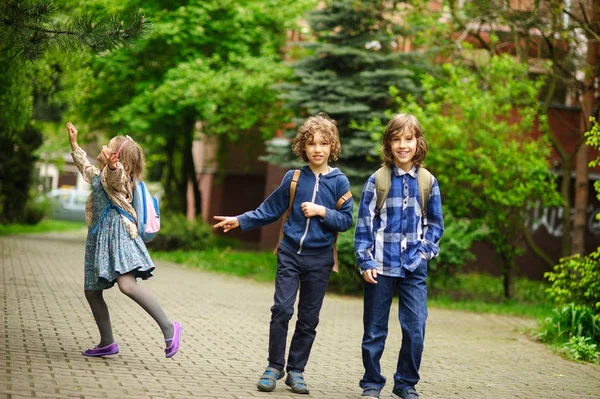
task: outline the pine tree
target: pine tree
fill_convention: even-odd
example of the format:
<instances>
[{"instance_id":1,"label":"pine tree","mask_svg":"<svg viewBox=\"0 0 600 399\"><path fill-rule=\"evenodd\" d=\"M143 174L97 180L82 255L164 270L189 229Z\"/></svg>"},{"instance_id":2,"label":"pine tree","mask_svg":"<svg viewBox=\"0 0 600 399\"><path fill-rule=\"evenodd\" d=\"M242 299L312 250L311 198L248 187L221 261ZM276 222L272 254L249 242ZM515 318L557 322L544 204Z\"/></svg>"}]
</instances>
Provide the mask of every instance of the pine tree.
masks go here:
<instances>
[{"instance_id":1,"label":"pine tree","mask_svg":"<svg viewBox=\"0 0 600 399\"><path fill-rule=\"evenodd\" d=\"M105 17L101 17L88 13L71 15L66 21L54 16L57 10L53 0L0 0L0 47L7 51L13 58L32 61L39 58L48 50L55 47L66 52L71 52L87 47L97 53L129 45L148 31L150 25L143 15L136 11L117 13Z\"/></svg>"},{"instance_id":2,"label":"pine tree","mask_svg":"<svg viewBox=\"0 0 600 399\"><path fill-rule=\"evenodd\" d=\"M326 2L324 7L309 13L308 20L314 40L300 44L309 54L292 65L296 81L281 86L284 91L282 98L298 117L295 121L296 128L306 116L324 112L337 121L342 143L342 152L340 156L340 165L353 184L353 192L358 193L367 178L379 164L379 155L373 152L373 143L368 132L360 130L356 125L363 125L374 119L386 122L389 116L384 113L392 107L391 85L397 87L401 95L419 93L419 77L427 67L421 55L409 52L399 52L398 48L405 33L400 25L393 20L400 15L399 2L382 0L361 1L353 0L332 0ZM295 166L287 145L283 147L275 142L268 146L269 155L264 158L270 162L287 167ZM296 132L290 129L285 135L292 138Z\"/></svg>"}]
</instances>

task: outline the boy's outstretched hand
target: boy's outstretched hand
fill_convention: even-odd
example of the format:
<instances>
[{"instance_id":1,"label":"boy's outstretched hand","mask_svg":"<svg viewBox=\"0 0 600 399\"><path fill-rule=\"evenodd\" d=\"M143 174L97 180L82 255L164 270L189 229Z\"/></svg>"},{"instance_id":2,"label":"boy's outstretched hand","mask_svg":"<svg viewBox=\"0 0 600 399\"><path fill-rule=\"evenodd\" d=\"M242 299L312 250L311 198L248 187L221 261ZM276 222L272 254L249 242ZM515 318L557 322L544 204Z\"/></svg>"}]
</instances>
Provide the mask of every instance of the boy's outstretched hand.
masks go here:
<instances>
[{"instance_id":1,"label":"boy's outstretched hand","mask_svg":"<svg viewBox=\"0 0 600 399\"><path fill-rule=\"evenodd\" d=\"M376 269L367 269L362 275L364 280L369 283L373 284L377 284L376 277L377 279L377 273Z\"/></svg>"},{"instance_id":2,"label":"boy's outstretched hand","mask_svg":"<svg viewBox=\"0 0 600 399\"><path fill-rule=\"evenodd\" d=\"M214 215L214 219L219 220L221 221L213 226L213 228L218 228L222 227L224 232L228 232L228 231L237 227L239 227L239 222L237 218L237 217L215 216Z\"/></svg>"}]
</instances>

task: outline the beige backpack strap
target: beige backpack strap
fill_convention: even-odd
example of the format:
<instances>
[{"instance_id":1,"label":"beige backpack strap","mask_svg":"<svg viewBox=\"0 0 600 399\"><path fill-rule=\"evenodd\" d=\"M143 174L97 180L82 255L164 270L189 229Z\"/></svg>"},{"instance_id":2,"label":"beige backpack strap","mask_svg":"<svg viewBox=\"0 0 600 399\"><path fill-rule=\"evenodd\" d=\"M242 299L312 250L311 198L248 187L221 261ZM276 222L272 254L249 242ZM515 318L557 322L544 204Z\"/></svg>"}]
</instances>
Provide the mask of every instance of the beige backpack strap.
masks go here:
<instances>
[{"instance_id":1,"label":"beige backpack strap","mask_svg":"<svg viewBox=\"0 0 600 399\"><path fill-rule=\"evenodd\" d=\"M391 171L390 167L386 165L378 169L375 174L375 192L377 200L376 203L376 214L380 213L381 210L389 193L391 185Z\"/></svg>"},{"instance_id":2,"label":"beige backpack strap","mask_svg":"<svg viewBox=\"0 0 600 399\"><path fill-rule=\"evenodd\" d=\"M426 169L420 166L417 172L417 180L419 192L421 198L422 218L423 224L426 225L427 223L427 207L431 192L433 180L432 174Z\"/></svg>"},{"instance_id":3,"label":"beige backpack strap","mask_svg":"<svg viewBox=\"0 0 600 399\"><path fill-rule=\"evenodd\" d=\"M335 235L333 247L334 259L333 271L337 273L339 269L338 265L337 242L338 234L336 231ZM339 200L337 201L336 206L336 210L339 210L346 201L352 197L352 195L350 191L348 191L348 192L341 196Z\"/></svg>"},{"instance_id":4,"label":"beige backpack strap","mask_svg":"<svg viewBox=\"0 0 600 399\"><path fill-rule=\"evenodd\" d=\"M301 171L299 170L295 170L290 184L290 190L289 203L288 208L284 214L281 225L280 230L279 239L276 247L272 253L277 254L279 246L283 237L283 232L284 226L288 219L291 211L295 195L296 189Z\"/></svg>"}]
</instances>

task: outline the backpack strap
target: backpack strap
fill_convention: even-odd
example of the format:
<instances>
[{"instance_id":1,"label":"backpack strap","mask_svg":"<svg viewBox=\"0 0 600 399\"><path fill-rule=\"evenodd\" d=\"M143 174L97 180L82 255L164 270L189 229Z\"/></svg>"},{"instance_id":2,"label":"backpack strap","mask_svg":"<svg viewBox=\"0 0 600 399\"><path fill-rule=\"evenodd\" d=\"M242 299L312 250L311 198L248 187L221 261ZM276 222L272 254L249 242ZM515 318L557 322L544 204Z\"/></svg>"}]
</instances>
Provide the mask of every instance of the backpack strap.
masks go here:
<instances>
[{"instance_id":1,"label":"backpack strap","mask_svg":"<svg viewBox=\"0 0 600 399\"><path fill-rule=\"evenodd\" d=\"M432 174L426 169L420 166L417 172L417 180L419 192L421 198L422 218L423 225L427 225L427 207L431 192L433 180Z\"/></svg>"},{"instance_id":2,"label":"backpack strap","mask_svg":"<svg viewBox=\"0 0 600 399\"><path fill-rule=\"evenodd\" d=\"M338 236L338 232L336 232L335 235L333 246L334 261L333 270L334 272L338 272L339 268L338 266L338 262L337 245L336 246ZM352 195L350 191L348 191L348 192L341 196L337 202L336 205L336 210L339 210L346 201L352 197Z\"/></svg>"},{"instance_id":3,"label":"backpack strap","mask_svg":"<svg viewBox=\"0 0 600 399\"><path fill-rule=\"evenodd\" d=\"M385 165L378 169L375 174L375 185L376 189L375 192L377 200L376 203L376 214L379 214L382 208L389 193L391 185L391 170L389 166Z\"/></svg>"},{"instance_id":4,"label":"backpack strap","mask_svg":"<svg viewBox=\"0 0 600 399\"><path fill-rule=\"evenodd\" d=\"M281 225L279 237L277 245L273 253L277 254L279 246L283 237L283 232L284 226L288 219L290 214L294 199L297 185L298 183L301 170L295 170L290 184L290 188L289 203L288 208L284 214Z\"/></svg>"}]
</instances>

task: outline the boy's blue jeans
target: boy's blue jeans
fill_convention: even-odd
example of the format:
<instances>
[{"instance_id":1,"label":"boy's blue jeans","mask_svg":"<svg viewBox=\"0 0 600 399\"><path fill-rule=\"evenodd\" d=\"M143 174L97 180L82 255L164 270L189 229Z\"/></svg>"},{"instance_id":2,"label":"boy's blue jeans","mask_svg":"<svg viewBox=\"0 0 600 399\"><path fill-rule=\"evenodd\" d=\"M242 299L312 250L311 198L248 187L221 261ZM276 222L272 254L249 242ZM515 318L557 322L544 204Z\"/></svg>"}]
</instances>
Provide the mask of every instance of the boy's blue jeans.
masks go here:
<instances>
[{"instance_id":1,"label":"boy's blue jeans","mask_svg":"<svg viewBox=\"0 0 600 399\"><path fill-rule=\"evenodd\" d=\"M377 275L377 284L364 283L364 312L363 317L364 333L362 343L362 356L365 372L360 384L361 389L374 388L380 390L385 386L386 378L381 375L380 360L383 353L388 331L389 314L395 287L398 291L399 297L398 317L402 331L402 342L396 370L394 377L394 389L406 389L415 386L419 380L419 370L423 351L426 321L428 314L426 301L427 297L427 261L423 259L421 263L414 272L406 271L405 278Z\"/></svg>"},{"instance_id":2,"label":"boy's blue jeans","mask_svg":"<svg viewBox=\"0 0 600 399\"><path fill-rule=\"evenodd\" d=\"M269 342L269 366L282 371L285 366L285 354L288 325L294 313L294 306L299 286L300 290L298 308L298 318L288 354L287 371L297 371L304 372L316 334L316 330L319 320L319 315L334 262L332 250L316 255L298 255L293 251L281 245L278 251L274 300L274 304L271 309L271 315Z\"/></svg>"}]
</instances>

